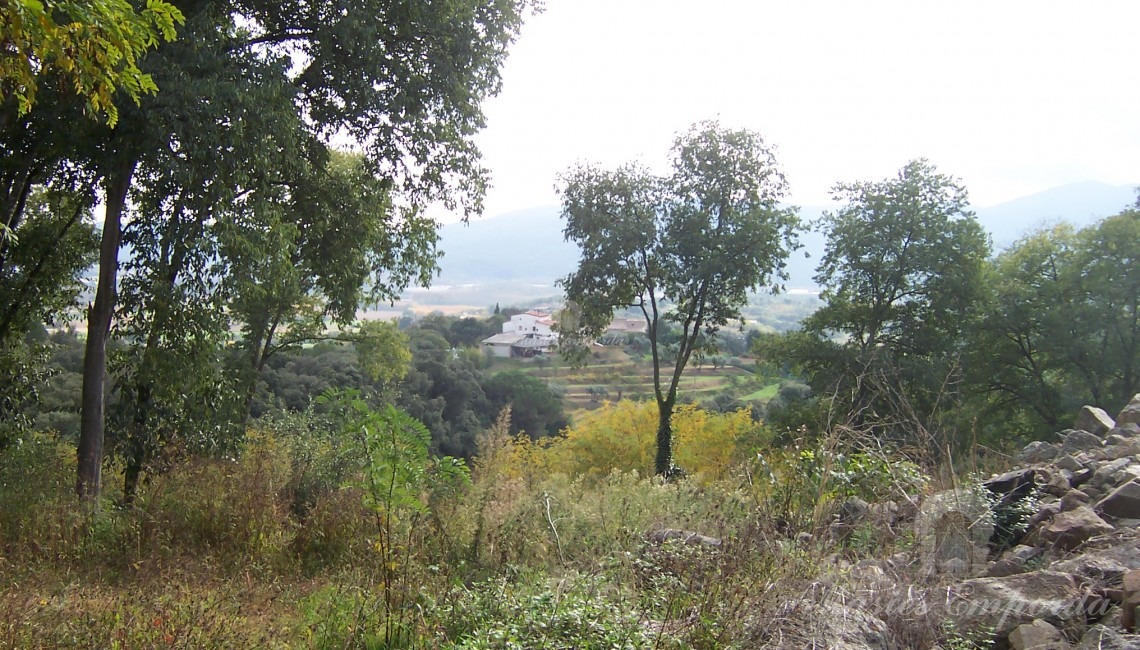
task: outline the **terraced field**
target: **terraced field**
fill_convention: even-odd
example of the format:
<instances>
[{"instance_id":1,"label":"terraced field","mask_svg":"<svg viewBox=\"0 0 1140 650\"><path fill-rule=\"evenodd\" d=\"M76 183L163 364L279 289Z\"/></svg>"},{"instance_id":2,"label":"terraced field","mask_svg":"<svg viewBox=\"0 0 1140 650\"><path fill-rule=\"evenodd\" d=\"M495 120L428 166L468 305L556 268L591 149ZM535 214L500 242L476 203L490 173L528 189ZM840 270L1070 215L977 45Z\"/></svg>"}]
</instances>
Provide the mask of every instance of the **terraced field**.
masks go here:
<instances>
[{"instance_id":1,"label":"terraced field","mask_svg":"<svg viewBox=\"0 0 1140 650\"><path fill-rule=\"evenodd\" d=\"M496 360L491 372L509 369L519 369L542 379L564 391L564 407L568 413L596 408L606 400L631 399L653 399L652 364L646 360L634 361L619 348L602 348L593 353L588 366L574 369L558 358ZM693 398L699 401L709 400L721 393L727 393L743 402L765 403L776 394L777 384L764 385L752 372L736 367L713 368L709 366L698 367L691 365L684 373L679 388L680 396Z\"/></svg>"}]
</instances>

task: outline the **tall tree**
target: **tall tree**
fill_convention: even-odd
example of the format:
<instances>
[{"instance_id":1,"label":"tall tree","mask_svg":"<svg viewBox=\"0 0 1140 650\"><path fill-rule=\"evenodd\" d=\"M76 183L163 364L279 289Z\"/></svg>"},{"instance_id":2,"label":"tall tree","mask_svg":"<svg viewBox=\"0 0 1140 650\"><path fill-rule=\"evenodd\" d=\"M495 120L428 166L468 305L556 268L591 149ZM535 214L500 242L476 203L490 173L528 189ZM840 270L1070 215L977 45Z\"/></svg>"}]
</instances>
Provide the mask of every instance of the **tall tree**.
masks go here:
<instances>
[{"instance_id":1,"label":"tall tree","mask_svg":"<svg viewBox=\"0 0 1140 650\"><path fill-rule=\"evenodd\" d=\"M672 415L677 402L679 381L689 360L703 341L714 341L718 329L741 318L740 309L746 303L748 292L766 288L778 290L787 255L798 246L796 210L778 205L788 188L773 154L758 133L731 129L710 121L698 123L676 138L672 150L672 173L661 178L633 164L609 171L586 165L572 169L560 179L565 238L579 245L582 255L578 270L562 281L569 305L559 327L564 352L581 351L607 328L615 309L637 306L645 318L653 366L654 393L659 413L655 468L660 476L674 473ZM662 337L670 324L680 329L680 337L673 349L667 349Z\"/></svg>"},{"instance_id":2,"label":"tall tree","mask_svg":"<svg viewBox=\"0 0 1140 650\"><path fill-rule=\"evenodd\" d=\"M1031 233L997 257L989 280L990 296L982 321L971 336L971 387L986 398L984 405L1004 422L1017 422L1021 433L1039 436L1058 430L1081 404L1096 404L1112 410L1122 407L1140 388L1140 267L1136 262L1135 242L1140 240L1140 210L1132 207L1077 232L1065 224Z\"/></svg>"},{"instance_id":3,"label":"tall tree","mask_svg":"<svg viewBox=\"0 0 1140 650\"><path fill-rule=\"evenodd\" d=\"M860 425L903 428L900 419L911 425L930 426L958 391L963 334L968 330L979 296L990 242L969 208L967 191L956 179L941 173L925 159L908 163L895 177L876 182L840 183L832 194L846 205L823 216L818 226L827 236L827 245L815 279L823 289L824 306L803 323L810 340L799 339L794 352L817 394L838 396L840 411Z\"/></svg>"},{"instance_id":4,"label":"tall tree","mask_svg":"<svg viewBox=\"0 0 1140 650\"><path fill-rule=\"evenodd\" d=\"M370 0L346 6L336 2L298 3L251 0L218 5L185 1L187 43L229 41L224 48L209 50L215 57L167 57L162 72L189 85L224 74L245 75L251 85L286 85L295 90L290 106L309 134L324 142L335 136L348 136L359 142L371 173L392 188L406 223L412 221L428 202L440 201L467 214L479 211L487 177L471 137L483 124L480 102L499 89L498 70L530 4L529 0L503 0L490 5L474 0L426 6ZM116 301L119 231L137 165L148 153L165 150L182 152L184 142L154 112L164 110L163 94L132 112L128 129L121 119L111 140L117 153L112 164L103 167L108 197L97 299L91 311L85 381L78 491L87 498L99 493L98 465L103 442L103 377L105 373L105 343ZM206 86L180 109L189 112L214 105L200 100L213 89ZM215 123L214 127L240 135L246 122L236 118ZM264 63L260 66L237 66L231 61L248 57ZM171 47L165 45L143 63L160 61ZM238 197L248 188L233 187L233 194ZM389 252L397 257L405 253L402 249Z\"/></svg>"}]
</instances>

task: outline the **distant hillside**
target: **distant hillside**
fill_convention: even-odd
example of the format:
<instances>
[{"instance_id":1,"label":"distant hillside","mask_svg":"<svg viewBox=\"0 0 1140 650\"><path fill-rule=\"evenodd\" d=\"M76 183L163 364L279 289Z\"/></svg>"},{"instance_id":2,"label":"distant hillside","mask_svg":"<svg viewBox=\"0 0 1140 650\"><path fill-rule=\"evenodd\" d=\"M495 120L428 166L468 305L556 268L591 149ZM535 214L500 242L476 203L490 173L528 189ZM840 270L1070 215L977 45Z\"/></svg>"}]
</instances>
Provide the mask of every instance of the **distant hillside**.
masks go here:
<instances>
[{"instance_id":1,"label":"distant hillside","mask_svg":"<svg viewBox=\"0 0 1140 650\"><path fill-rule=\"evenodd\" d=\"M542 286L547 296L554 281L572 272L577 264L578 252L575 246L563 240L558 206L542 206L492 217L472 220L469 225L449 224L441 227L442 274L435 284L446 286L501 283L522 283ZM1064 220L1081 227L1118 212L1135 200L1134 188L1089 181L1054 188L997 205L976 209L979 220L993 236L995 247L1002 249L1035 227ZM810 232L800 234L804 247L788 260L789 289L815 289L813 274L826 244L821 234ZM803 206L800 217L809 222L818 218L827 207Z\"/></svg>"},{"instance_id":2,"label":"distant hillside","mask_svg":"<svg viewBox=\"0 0 1140 650\"><path fill-rule=\"evenodd\" d=\"M976 209L978 219L992 235L995 248L1004 249L1028 232L1041 226L1066 221L1080 227L1091 224L1102 218L1116 214L1137 199L1133 186L1115 186L1093 181L1087 181L1057 187L994 206Z\"/></svg>"}]
</instances>

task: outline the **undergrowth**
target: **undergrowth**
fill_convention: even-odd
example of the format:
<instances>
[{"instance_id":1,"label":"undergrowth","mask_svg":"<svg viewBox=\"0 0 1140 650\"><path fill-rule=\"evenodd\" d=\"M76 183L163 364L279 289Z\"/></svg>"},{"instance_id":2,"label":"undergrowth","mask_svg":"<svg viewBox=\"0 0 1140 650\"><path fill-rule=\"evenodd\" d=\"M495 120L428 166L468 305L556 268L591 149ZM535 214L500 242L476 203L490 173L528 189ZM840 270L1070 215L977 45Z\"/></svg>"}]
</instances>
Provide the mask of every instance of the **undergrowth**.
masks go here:
<instances>
[{"instance_id":1,"label":"undergrowth","mask_svg":"<svg viewBox=\"0 0 1140 650\"><path fill-rule=\"evenodd\" d=\"M93 507L81 507L73 496L74 448L49 436L30 436L0 455L0 647L34 647L571 648L702 648L775 646L780 637L773 625L791 625L806 595L825 583L866 590L887 589L852 573L849 558L884 558L909 551L914 540L867 525L837 539L828 531L845 499L901 499L924 488L914 465L870 454L837 455L834 445L819 443L777 449L757 447L765 437L728 418L709 425L736 435L732 455L719 457L717 471L667 483L617 465L605 473L550 471L553 459L527 441L511 439L507 413L483 437L471 472L455 461L428 456L426 432L395 410L373 411L352 395L341 395L321 414L262 424L233 458L193 458L145 481L132 508L120 508L113 492ZM949 638L937 621L887 619L921 647ZM698 532L704 542L666 535L665 531Z\"/></svg>"}]
</instances>

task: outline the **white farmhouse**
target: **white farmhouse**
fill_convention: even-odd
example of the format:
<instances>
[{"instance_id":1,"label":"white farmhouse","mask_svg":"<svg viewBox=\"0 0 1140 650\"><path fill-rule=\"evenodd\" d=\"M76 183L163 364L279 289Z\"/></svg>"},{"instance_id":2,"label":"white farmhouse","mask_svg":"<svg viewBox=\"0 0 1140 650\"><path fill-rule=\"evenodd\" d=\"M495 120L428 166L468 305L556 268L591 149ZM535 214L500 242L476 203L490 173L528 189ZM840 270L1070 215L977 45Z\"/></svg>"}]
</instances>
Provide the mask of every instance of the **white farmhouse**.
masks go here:
<instances>
[{"instance_id":1,"label":"white farmhouse","mask_svg":"<svg viewBox=\"0 0 1140 650\"><path fill-rule=\"evenodd\" d=\"M502 325L503 332L483 340L484 347L491 349L495 357L531 357L551 352L557 345L557 336L552 330L554 322L550 315L539 311L529 311L524 313L514 315Z\"/></svg>"}]
</instances>

